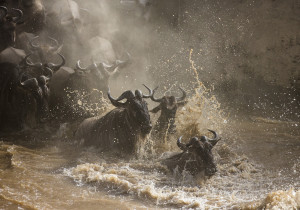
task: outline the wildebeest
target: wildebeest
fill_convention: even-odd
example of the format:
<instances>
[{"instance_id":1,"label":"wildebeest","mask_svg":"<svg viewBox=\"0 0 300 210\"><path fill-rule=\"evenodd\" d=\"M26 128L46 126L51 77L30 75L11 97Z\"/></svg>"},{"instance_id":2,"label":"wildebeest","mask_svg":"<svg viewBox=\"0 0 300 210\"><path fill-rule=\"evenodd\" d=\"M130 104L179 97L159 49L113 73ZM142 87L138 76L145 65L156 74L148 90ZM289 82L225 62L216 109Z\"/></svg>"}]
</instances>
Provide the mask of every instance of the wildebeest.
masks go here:
<instances>
[{"instance_id":1,"label":"wildebeest","mask_svg":"<svg viewBox=\"0 0 300 210\"><path fill-rule=\"evenodd\" d=\"M186 104L185 97L186 99L186 92L181 88L179 89L183 92L181 97L169 96L164 96L161 98L155 98L154 95L155 92L158 87L153 90L153 94L151 98L153 101L161 103L157 106L149 112L156 113L159 111L161 111L160 115L153 129L153 135L157 135L155 136L160 139L167 133L170 134L175 133L176 129L175 122L176 113L178 108Z\"/></svg>"},{"instance_id":2,"label":"wildebeest","mask_svg":"<svg viewBox=\"0 0 300 210\"><path fill-rule=\"evenodd\" d=\"M102 117L96 117L87 119L82 122L75 134L76 139L80 140L84 140L85 145L92 145L100 147L104 149L114 150L115 149L126 154L133 154L136 148L137 141L141 138L142 140L150 132L152 127L150 117L148 111L147 103L142 99L151 97L152 93L151 89L145 86L149 91L149 95L143 95L140 90L136 90L134 94L132 91L125 91L121 96L116 99L112 98L108 90L108 97L112 103L116 108L111 111ZM119 102L125 98L127 102Z\"/></svg>"},{"instance_id":3,"label":"wildebeest","mask_svg":"<svg viewBox=\"0 0 300 210\"><path fill-rule=\"evenodd\" d=\"M83 36L84 31L83 29L87 26L88 22L85 21L83 13L88 13L85 9L80 8L76 1L70 0L57 0L49 2L44 1L45 6L47 10L46 23L45 29L51 37L56 37L60 43L64 43L64 47L61 52L66 56L68 65L74 63L78 58L82 58L87 53L86 48L86 42L87 36Z\"/></svg>"},{"instance_id":4,"label":"wildebeest","mask_svg":"<svg viewBox=\"0 0 300 210\"><path fill-rule=\"evenodd\" d=\"M212 130L208 130L214 134L213 140L205 136L201 136L199 140L197 137L192 137L189 142L185 144L181 142L181 136L177 141L177 145L183 152L174 155L162 161L162 164L166 165L170 171L182 173L184 170L194 176L204 171L204 176L213 176L217 172L217 168L212 151L212 149L220 139L217 133Z\"/></svg>"},{"instance_id":5,"label":"wildebeest","mask_svg":"<svg viewBox=\"0 0 300 210\"><path fill-rule=\"evenodd\" d=\"M96 36L88 40L88 44L87 45L89 53L88 53L86 57L89 58L91 57L95 59L95 62L100 63L98 62L110 63L116 60L116 53L111 42L108 40L104 38L99 36Z\"/></svg>"},{"instance_id":6,"label":"wildebeest","mask_svg":"<svg viewBox=\"0 0 300 210\"><path fill-rule=\"evenodd\" d=\"M94 116L97 111L96 105L98 108L100 102L99 97L103 96L102 94L108 92L108 82L111 77L115 77L119 74L119 70L127 65L130 61L129 59L125 61L117 60L111 66L104 63L93 63L87 67L82 67L80 62L78 59L75 69L64 67L53 75L53 78L50 84L51 93L50 98L50 107L55 116L59 115L59 119L63 121L71 121ZM88 111L87 108L91 108ZM78 100L80 101L78 105Z\"/></svg>"},{"instance_id":7,"label":"wildebeest","mask_svg":"<svg viewBox=\"0 0 300 210\"><path fill-rule=\"evenodd\" d=\"M7 47L14 46L16 38L16 26L21 23L21 18L22 20L23 13L21 10L13 8L9 12L7 8L4 6L0 6L0 51L1 51L7 48Z\"/></svg>"},{"instance_id":8,"label":"wildebeest","mask_svg":"<svg viewBox=\"0 0 300 210\"><path fill-rule=\"evenodd\" d=\"M18 7L22 10L24 14L23 18L24 24L21 25L17 30L19 33L24 32L37 34L41 32L44 28L46 23L46 12L44 7L41 2L41 0L19 0L19 4Z\"/></svg>"},{"instance_id":9,"label":"wildebeest","mask_svg":"<svg viewBox=\"0 0 300 210\"><path fill-rule=\"evenodd\" d=\"M36 36L32 38L29 43L31 50L37 52L38 56L42 63L44 63L49 59L47 58L52 56L52 55L60 52L62 48L62 45L59 45L58 41L57 40L53 38L48 36L46 41L45 37Z\"/></svg>"},{"instance_id":10,"label":"wildebeest","mask_svg":"<svg viewBox=\"0 0 300 210\"><path fill-rule=\"evenodd\" d=\"M48 108L48 102L49 90L47 84L49 77L42 75L37 77L33 77L29 78L22 73L18 65L11 63L0 63L0 130L17 130L22 129L25 125L30 127L36 125L44 120L47 114Z\"/></svg>"},{"instance_id":11,"label":"wildebeest","mask_svg":"<svg viewBox=\"0 0 300 210\"><path fill-rule=\"evenodd\" d=\"M58 53L59 56L61 60L62 60L60 64L56 64L51 62L45 62L47 61L41 62L32 63L29 58L32 56L34 55L32 54L28 54L20 64L20 65L27 75L32 75L30 76L36 77L41 75L45 75L50 77L57 71L65 64L65 60L64 56Z\"/></svg>"}]
</instances>

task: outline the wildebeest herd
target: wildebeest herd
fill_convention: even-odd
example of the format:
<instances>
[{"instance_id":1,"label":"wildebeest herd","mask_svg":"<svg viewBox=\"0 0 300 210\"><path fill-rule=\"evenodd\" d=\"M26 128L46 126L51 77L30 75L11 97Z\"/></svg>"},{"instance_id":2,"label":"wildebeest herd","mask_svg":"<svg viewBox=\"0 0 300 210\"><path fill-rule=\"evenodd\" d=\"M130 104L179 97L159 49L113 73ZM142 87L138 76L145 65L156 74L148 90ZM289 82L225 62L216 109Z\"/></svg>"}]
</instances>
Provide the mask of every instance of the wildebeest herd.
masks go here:
<instances>
[{"instance_id":1,"label":"wildebeest herd","mask_svg":"<svg viewBox=\"0 0 300 210\"><path fill-rule=\"evenodd\" d=\"M40 1L36 0L21 1L17 0L5 1L0 1L0 102L0 132L13 132L27 127L31 128L54 121L61 122L71 122L85 118L76 130L74 138L84 141L84 145L93 145L104 149L115 150L127 154L134 154L137 142L144 139L151 131L156 139L160 140L165 133L176 134L175 120L177 108L186 105L186 93L181 87L182 97L166 96L155 98L154 94L157 88L153 90L144 84L149 93L145 94L141 90L123 92L116 100L110 93L108 82L110 77L118 75L120 69L127 67L131 62L131 55L126 52L126 58L112 60L89 54L91 62L89 66L83 67L79 58L73 65L74 57L71 52L64 56L64 52L69 52L70 44L81 46L85 44L80 32L73 28L74 36L67 36L63 33L69 33L69 24L82 25L81 11L75 1L67 0L73 6L65 14L62 9L59 14L56 8L63 7L65 2L58 1L47 11ZM185 170L194 175L204 171L206 176L213 176L217 171L212 152L213 147L220 139L215 131L210 130L214 135L213 140L205 136L191 138L187 144L181 143L181 136L176 143L182 152L162 161L171 171L177 170L181 173ZM89 93L94 89L106 93L109 100L115 108L103 116L92 116L79 114L71 108L76 101L66 99L69 93L65 90L78 91ZM159 110L161 113L153 129L149 112L157 113ZM148 112L148 105L145 99L149 99L160 104ZM91 39L101 41L110 42L97 36ZM63 41L64 45L58 44ZM95 46L99 42L95 41Z\"/></svg>"}]
</instances>

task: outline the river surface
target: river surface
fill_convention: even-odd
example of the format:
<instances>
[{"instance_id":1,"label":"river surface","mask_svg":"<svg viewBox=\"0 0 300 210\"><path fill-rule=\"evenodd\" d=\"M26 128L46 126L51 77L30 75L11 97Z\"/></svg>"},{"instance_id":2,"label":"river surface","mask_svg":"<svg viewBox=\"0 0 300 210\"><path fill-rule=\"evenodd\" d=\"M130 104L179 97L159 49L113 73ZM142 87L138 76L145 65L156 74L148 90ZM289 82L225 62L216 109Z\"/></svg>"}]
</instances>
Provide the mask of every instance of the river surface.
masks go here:
<instances>
[{"instance_id":1,"label":"river surface","mask_svg":"<svg viewBox=\"0 0 300 210\"><path fill-rule=\"evenodd\" d=\"M158 161L166 154L146 151L151 143L150 137L141 147L136 157L130 158L115 154L105 153L96 148L80 148L70 139L66 139L64 135L67 126L61 126L57 133L53 133L49 128L48 133L52 133L49 138L44 138L45 130L25 131L1 138L0 149L0 205L1 209L165 209L187 208L208 209L255 209L259 208L276 209L297 209L300 205L300 122L282 121L252 116L246 120L227 120L226 127L221 133L222 139L214 149L216 160L218 164L218 173L210 179L206 179L200 176L192 177L187 174L179 175L174 175L168 172ZM175 138L165 150L177 151Z\"/></svg>"}]
</instances>

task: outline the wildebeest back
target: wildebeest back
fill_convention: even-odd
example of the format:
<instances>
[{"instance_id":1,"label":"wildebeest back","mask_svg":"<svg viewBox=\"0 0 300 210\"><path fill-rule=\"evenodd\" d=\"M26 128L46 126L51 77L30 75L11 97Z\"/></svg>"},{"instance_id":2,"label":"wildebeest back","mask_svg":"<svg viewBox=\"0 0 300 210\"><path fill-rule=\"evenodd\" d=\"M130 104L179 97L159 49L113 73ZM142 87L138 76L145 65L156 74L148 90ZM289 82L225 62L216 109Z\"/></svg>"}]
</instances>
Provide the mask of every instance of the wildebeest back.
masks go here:
<instances>
[{"instance_id":1,"label":"wildebeest back","mask_svg":"<svg viewBox=\"0 0 300 210\"><path fill-rule=\"evenodd\" d=\"M133 124L128 118L126 110L122 108L118 108L111 111L102 117L97 117L89 118L83 121L80 125L75 135L76 139L80 140L84 139L84 145L93 145L105 149L117 149L121 151L125 151L131 153L135 150L135 146L139 136L138 128L134 128Z\"/></svg>"}]
</instances>

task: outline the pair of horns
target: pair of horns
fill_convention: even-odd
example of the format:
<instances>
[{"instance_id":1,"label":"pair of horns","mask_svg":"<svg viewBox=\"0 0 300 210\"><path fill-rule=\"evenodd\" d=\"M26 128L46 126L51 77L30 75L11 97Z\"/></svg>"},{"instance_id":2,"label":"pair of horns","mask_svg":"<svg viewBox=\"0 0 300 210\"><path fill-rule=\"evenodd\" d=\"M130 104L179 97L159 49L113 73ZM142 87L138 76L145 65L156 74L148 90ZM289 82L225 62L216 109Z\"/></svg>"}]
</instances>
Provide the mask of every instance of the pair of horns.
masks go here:
<instances>
[{"instance_id":1,"label":"pair of horns","mask_svg":"<svg viewBox=\"0 0 300 210\"><path fill-rule=\"evenodd\" d=\"M49 36L48 35L48 39L53 42L53 44L50 49L53 50L55 50L59 48L59 44L57 40ZM33 42L37 41L36 40L40 38L39 36L35 36L35 37L31 39L30 44L31 47L35 49L37 49L41 47Z\"/></svg>"},{"instance_id":2,"label":"pair of horns","mask_svg":"<svg viewBox=\"0 0 300 210\"><path fill-rule=\"evenodd\" d=\"M183 101L186 97L186 93L185 90L184 90L180 87L179 86L180 91L181 89L182 95L181 97L176 97L177 102ZM153 90L153 94L151 98L151 99L156 102L161 102L163 98L164 97L159 98L155 98L154 95L155 91L159 88L157 87Z\"/></svg>"},{"instance_id":3,"label":"pair of horns","mask_svg":"<svg viewBox=\"0 0 300 210\"><path fill-rule=\"evenodd\" d=\"M145 85L144 85L147 89L149 91L149 95L145 95L141 92L143 91L137 90L136 89L135 94L130 90L123 92L121 96L120 96L116 99L113 98L110 93L110 89L108 89L108 97L113 105L116 107L124 107L125 103L119 102L124 99L130 100L133 99L137 97L142 98L150 98L153 94L153 90L152 90L148 87Z\"/></svg>"},{"instance_id":4,"label":"pair of horns","mask_svg":"<svg viewBox=\"0 0 300 210\"><path fill-rule=\"evenodd\" d=\"M11 20L15 23L20 23L20 19L21 20L23 16L23 12L19 9L12 8L11 10L15 11L17 14L17 16L12 19L14 20ZM7 7L4 6L0 6L0 11L3 11L3 13L4 14L0 15L0 19L2 19L7 16L8 12L8 11Z\"/></svg>"},{"instance_id":5,"label":"pair of horns","mask_svg":"<svg viewBox=\"0 0 300 210\"><path fill-rule=\"evenodd\" d=\"M177 141L177 145L180 149L184 151L187 150L188 147L194 145L194 143L196 143L199 139L196 137L192 137L188 143L186 144L185 144L181 142L182 136L180 136ZM219 136L215 131L208 129L208 131L210 131L214 135L213 139L209 138L206 136L202 136L201 135L200 140L200 141L204 142L208 142L213 146L215 146L218 141L220 140Z\"/></svg>"},{"instance_id":6,"label":"pair of horns","mask_svg":"<svg viewBox=\"0 0 300 210\"><path fill-rule=\"evenodd\" d=\"M98 64L94 62L90 65L87 67L82 67L80 63L80 60L78 60L76 64L76 69L82 70L83 71L87 71L92 69L93 70L98 70L102 72L107 77L113 76L118 71L117 67L119 67L119 65L109 65L104 63L100 63ZM108 69L113 69L113 71L109 71ZM103 66L99 68L99 65L101 65Z\"/></svg>"},{"instance_id":7,"label":"pair of horns","mask_svg":"<svg viewBox=\"0 0 300 210\"><path fill-rule=\"evenodd\" d=\"M118 67L123 67L130 62L131 58L131 56L127 51L127 60L116 60L114 64L110 65L103 62L101 63L96 63L94 60L92 64L87 67L82 67L80 64L80 60L77 61L76 65L76 69L83 70L81 71L86 71L92 69L102 70L101 71L102 73L106 75L106 77L108 77L112 76L117 73L118 69Z\"/></svg>"},{"instance_id":8,"label":"pair of horns","mask_svg":"<svg viewBox=\"0 0 300 210\"><path fill-rule=\"evenodd\" d=\"M65 64L65 60L64 56L59 53L57 54L61 57L62 61L61 64L59 64L49 63L45 64L45 66L51 70L52 72L52 70L56 71L60 69L60 67L61 67ZM36 67L40 67L40 69L43 65L42 63L33 63L29 61L29 57L33 54L28 54L30 55L27 55L24 59L27 66Z\"/></svg>"}]
</instances>

